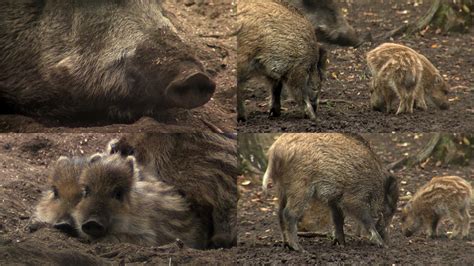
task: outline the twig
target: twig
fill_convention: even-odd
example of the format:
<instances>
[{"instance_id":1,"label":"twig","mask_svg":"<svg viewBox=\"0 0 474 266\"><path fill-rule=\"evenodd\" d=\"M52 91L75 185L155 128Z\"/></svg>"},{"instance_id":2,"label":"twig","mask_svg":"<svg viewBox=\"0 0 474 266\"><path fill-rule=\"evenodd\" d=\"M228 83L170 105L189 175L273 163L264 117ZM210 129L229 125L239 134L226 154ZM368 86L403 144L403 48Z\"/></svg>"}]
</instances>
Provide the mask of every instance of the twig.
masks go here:
<instances>
[{"instance_id":1,"label":"twig","mask_svg":"<svg viewBox=\"0 0 474 266\"><path fill-rule=\"evenodd\" d=\"M323 233L311 232L297 232L297 234L299 237L312 238L317 237L321 237L325 238L329 235Z\"/></svg>"},{"instance_id":2,"label":"twig","mask_svg":"<svg viewBox=\"0 0 474 266\"><path fill-rule=\"evenodd\" d=\"M354 105L356 104L352 101L341 99L322 99L318 102L321 104L327 104L331 102L338 103L345 103Z\"/></svg>"}]
</instances>

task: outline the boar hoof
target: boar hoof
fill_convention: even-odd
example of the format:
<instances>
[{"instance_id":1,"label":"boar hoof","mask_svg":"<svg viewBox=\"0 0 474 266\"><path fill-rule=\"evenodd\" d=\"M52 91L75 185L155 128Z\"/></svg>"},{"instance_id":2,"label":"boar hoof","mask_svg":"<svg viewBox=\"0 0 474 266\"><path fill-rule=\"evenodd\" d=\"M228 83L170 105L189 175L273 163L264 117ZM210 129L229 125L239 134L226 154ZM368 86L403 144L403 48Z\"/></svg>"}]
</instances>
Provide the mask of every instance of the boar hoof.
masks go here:
<instances>
[{"instance_id":1,"label":"boar hoof","mask_svg":"<svg viewBox=\"0 0 474 266\"><path fill-rule=\"evenodd\" d=\"M172 102L174 106L189 109L195 108L203 105L209 101L213 94L215 90L216 84L206 75L202 73L198 72L187 75L184 77L178 78L171 83L166 90L166 97Z\"/></svg>"},{"instance_id":2,"label":"boar hoof","mask_svg":"<svg viewBox=\"0 0 474 266\"><path fill-rule=\"evenodd\" d=\"M335 240L334 238L332 245L337 246L335 245L340 246L338 245L343 246L345 245L345 241L340 241L336 238Z\"/></svg>"},{"instance_id":3,"label":"boar hoof","mask_svg":"<svg viewBox=\"0 0 474 266\"><path fill-rule=\"evenodd\" d=\"M281 110L278 108L272 108L269 113L269 116L272 117L280 117L281 115Z\"/></svg>"}]
</instances>

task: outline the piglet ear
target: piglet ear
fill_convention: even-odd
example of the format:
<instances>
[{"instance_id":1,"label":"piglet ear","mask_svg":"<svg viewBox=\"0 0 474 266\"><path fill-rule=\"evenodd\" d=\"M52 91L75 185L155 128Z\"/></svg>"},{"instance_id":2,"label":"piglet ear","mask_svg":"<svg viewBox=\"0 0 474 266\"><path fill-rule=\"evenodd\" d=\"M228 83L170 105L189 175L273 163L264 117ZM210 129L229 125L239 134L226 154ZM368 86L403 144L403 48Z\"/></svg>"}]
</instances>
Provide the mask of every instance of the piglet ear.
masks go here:
<instances>
[{"instance_id":1,"label":"piglet ear","mask_svg":"<svg viewBox=\"0 0 474 266\"><path fill-rule=\"evenodd\" d=\"M94 163L102 159L105 155L101 153L97 153L92 155L88 158L88 162L90 163Z\"/></svg>"},{"instance_id":2,"label":"piglet ear","mask_svg":"<svg viewBox=\"0 0 474 266\"><path fill-rule=\"evenodd\" d=\"M136 158L133 156L127 156L125 160L126 160L126 164L128 168L129 166L130 172L133 174L134 178L138 170L137 165Z\"/></svg>"},{"instance_id":3,"label":"piglet ear","mask_svg":"<svg viewBox=\"0 0 474 266\"><path fill-rule=\"evenodd\" d=\"M60 156L58 160L56 161L56 165L61 165L66 164L71 162L70 158L66 156Z\"/></svg>"},{"instance_id":4,"label":"piglet ear","mask_svg":"<svg viewBox=\"0 0 474 266\"><path fill-rule=\"evenodd\" d=\"M106 154L110 155L112 154L119 153L118 147L119 139L113 139L109 141L106 148Z\"/></svg>"}]
</instances>

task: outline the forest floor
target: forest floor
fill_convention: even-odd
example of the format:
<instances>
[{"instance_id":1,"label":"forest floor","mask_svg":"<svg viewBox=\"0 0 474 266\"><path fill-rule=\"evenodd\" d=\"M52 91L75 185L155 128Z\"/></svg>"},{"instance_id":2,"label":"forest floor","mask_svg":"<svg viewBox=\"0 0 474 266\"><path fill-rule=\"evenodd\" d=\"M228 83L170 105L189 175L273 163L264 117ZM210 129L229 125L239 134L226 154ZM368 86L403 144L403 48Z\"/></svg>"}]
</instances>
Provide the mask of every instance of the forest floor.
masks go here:
<instances>
[{"instance_id":1,"label":"forest floor","mask_svg":"<svg viewBox=\"0 0 474 266\"><path fill-rule=\"evenodd\" d=\"M12 114L0 115L0 132L96 132L100 133L111 132L190 132L215 130L216 127L226 132L236 132L236 37L231 34L235 29L234 19L236 7L233 0L206 0L202 1L186 0L165 0L164 9L171 14L171 20L181 33L183 39L190 43L196 55L203 63L209 73L217 84L216 92L209 102L203 106L192 110L174 109L158 114L153 117L145 117L129 123L119 123L115 121L72 121L62 121L40 117L30 117ZM210 128L209 123L215 126Z\"/></svg>"},{"instance_id":2,"label":"forest floor","mask_svg":"<svg viewBox=\"0 0 474 266\"><path fill-rule=\"evenodd\" d=\"M299 114L291 102L284 102L281 118L268 118L270 91L266 85L256 80L250 83L244 94L248 120L238 124L239 132L326 132L330 131L345 132L433 132L441 131L458 132L474 131L474 28L463 34L458 33L442 34L431 28L422 34L406 38L398 37L393 40L378 38L408 21L412 22L419 18L429 7L431 1L425 1L420 5L415 7L413 3L421 1L375 0L359 0L341 5L348 11L347 20L362 36L368 32L373 36L374 42L364 44L356 49L331 45L325 45L329 51L329 63L327 71L328 80L324 83L321 97L326 103L321 105L317 114L317 120L313 122ZM365 75L365 54L384 42L395 42L409 46L427 57L438 69L453 91L449 94L450 110L440 110L431 105L427 111L415 110L414 114L407 114L383 113L371 110L369 106L369 80Z\"/></svg>"},{"instance_id":3,"label":"forest floor","mask_svg":"<svg viewBox=\"0 0 474 266\"><path fill-rule=\"evenodd\" d=\"M367 238L361 238L354 236L354 225L351 221L345 226L346 238L346 246L333 246L329 237L298 238L307 253L298 253L282 247L280 231L276 214L277 208L277 201L275 188L271 188L267 196L262 195L261 182L261 176L242 176L239 180L241 195L239 203L239 242L236 261L240 264L324 264L328 263L347 264L441 264L472 265L474 261L474 228L472 220L469 238L464 240L455 239L451 240L446 237L434 239L427 239L424 235L419 233L409 238L402 235L400 227L400 208L405 202L399 202L397 211L393 219L389 230L390 238L390 244L385 248L379 248L371 244ZM429 141L431 134L364 134L371 146L386 165L409 155L413 155ZM474 166L443 166L431 160L422 167L397 170L395 174L401 181L401 196L405 196L409 193L414 194L418 187L430 180L433 176L450 175L460 176L474 184ZM443 224L440 228L440 232L452 231L450 226ZM474 216L474 208L471 208L471 216Z\"/></svg>"},{"instance_id":4,"label":"forest floor","mask_svg":"<svg viewBox=\"0 0 474 266\"><path fill-rule=\"evenodd\" d=\"M31 220L36 205L44 191L48 189L47 184L47 178L50 171L49 166L61 156L75 156L90 155L103 150L110 139L119 137L121 134L104 134L92 133L70 134L49 134L0 134L0 265L14 264L41 265L69 265L74 262L78 265L86 265L110 263L116 265L127 263L145 263L173 265L192 264L202 265L211 264L230 264L235 261L236 248L224 250L206 250L182 249L173 246L165 249L157 247L147 247L129 244L88 243L61 233L57 230L46 227L34 231L30 230Z\"/></svg>"}]
</instances>

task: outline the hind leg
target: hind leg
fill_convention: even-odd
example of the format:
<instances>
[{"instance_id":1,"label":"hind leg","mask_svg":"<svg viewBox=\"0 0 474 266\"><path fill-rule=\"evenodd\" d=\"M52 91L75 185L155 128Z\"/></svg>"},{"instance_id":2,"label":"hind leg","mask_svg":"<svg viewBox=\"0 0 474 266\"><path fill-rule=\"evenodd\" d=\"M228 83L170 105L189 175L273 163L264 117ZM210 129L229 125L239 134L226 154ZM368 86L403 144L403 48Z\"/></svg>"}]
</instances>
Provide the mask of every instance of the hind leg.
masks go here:
<instances>
[{"instance_id":1,"label":"hind leg","mask_svg":"<svg viewBox=\"0 0 474 266\"><path fill-rule=\"evenodd\" d=\"M275 81L273 82L272 91L272 99L270 113L269 115L272 117L279 117L281 114L281 95L282 87L283 85L281 81Z\"/></svg>"},{"instance_id":2,"label":"hind leg","mask_svg":"<svg viewBox=\"0 0 474 266\"><path fill-rule=\"evenodd\" d=\"M297 193L291 193L291 197L287 197L286 205L281 214L284 225L284 238L286 238L285 245L292 250L299 251L304 251L298 241L297 232L297 223L302 217L304 213L305 208L311 200L312 194L309 189L305 191L300 191ZM292 192L297 190L289 188Z\"/></svg>"},{"instance_id":3,"label":"hind leg","mask_svg":"<svg viewBox=\"0 0 474 266\"><path fill-rule=\"evenodd\" d=\"M286 221L284 217L283 212L286 207L287 201L286 194L283 192L281 192L279 196L279 200L278 219L281 231L283 245L286 245L287 241L287 237L286 235L287 229Z\"/></svg>"},{"instance_id":4,"label":"hind leg","mask_svg":"<svg viewBox=\"0 0 474 266\"><path fill-rule=\"evenodd\" d=\"M415 100L415 106L420 109L424 111L426 111L428 109L425 98L424 91L423 89L416 89L419 91L416 93Z\"/></svg>"},{"instance_id":5,"label":"hind leg","mask_svg":"<svg viewBox=\"0 0 474 266\"><path fill-rule=\"evenodd\" d=\"M345 238L343 226L344 226L344 215L342 210L338 205L336 202L330 204L331 213L332 215L332 219L334 224L334 228L335 238L333 244L345 245Z\"/></svg>"},{"instance_id":6,"label":"hind leg","mask_svg":"<svg viewBox=\"0 0 474 266\"><path fill-rule=\"evenodd\" d=\"M451 218L454 225L453 231L451 237L449 238L457 238L461 232L464 224L464 218L462 214L461 215L460 210L452 210L449 215Z\"/></svg>"},{"instance_id":7,"label":"hind leg","mask_svg":"<svg viewBox=\"0 0 474 266\"><path fill-rule=\"evenodd\" d=\"M470 220L469 207L466 207L461 210L461 214L463 219L463 222L461 234L462 238L466 238L469 234L470 226Z\"/></svg>"},{"instance_id":8,"label":"hind leg","mask_svg":"<svg viewBox=\"0 0 474 266\"><path fill-rule=\"evenodd\" d=\"M230 248L237 244L237 238L235 230L236 213L236 209L229 209L231 208L223 210L218 210L214 209L212 214L213 220L214 229L214 233L211 240L211 247L218 248Z\"/></svg>"},{"instance_id":9,"label":"hind leg","mask_svg":"<svg viewBox=\"0 0 474 266\"><path fill-rule=\"evenodd\" d=\"M406 103L405 104L407 112L411 114L412 113L413 113L414 104L415 98L413 94L408 94L405 99Z\"/></svg>"}]
</instances>

